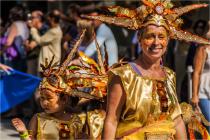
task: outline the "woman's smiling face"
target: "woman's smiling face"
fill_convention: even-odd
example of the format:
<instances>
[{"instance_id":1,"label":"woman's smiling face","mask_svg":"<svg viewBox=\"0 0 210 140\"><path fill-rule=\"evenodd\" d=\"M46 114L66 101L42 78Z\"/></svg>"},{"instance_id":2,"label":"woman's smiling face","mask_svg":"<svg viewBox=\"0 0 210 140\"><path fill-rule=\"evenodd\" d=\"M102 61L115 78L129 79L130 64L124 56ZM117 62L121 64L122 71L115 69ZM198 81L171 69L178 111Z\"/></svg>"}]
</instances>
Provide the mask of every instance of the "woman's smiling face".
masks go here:
<instances>
[{"instance_id":1,"label":"woman's smiling face","mask_svg":"<svg viewBox=\"0 0 210 140\"><path fill-rule=\"evenodd\" d=\"M148 25L148 26L144 28L142 34L139 35L139 40L144 54L152 60L160 59L162 56L166 51L169 39L167 30L164 27L160 26L152 25Z\"/></svg>"}]
</instances>

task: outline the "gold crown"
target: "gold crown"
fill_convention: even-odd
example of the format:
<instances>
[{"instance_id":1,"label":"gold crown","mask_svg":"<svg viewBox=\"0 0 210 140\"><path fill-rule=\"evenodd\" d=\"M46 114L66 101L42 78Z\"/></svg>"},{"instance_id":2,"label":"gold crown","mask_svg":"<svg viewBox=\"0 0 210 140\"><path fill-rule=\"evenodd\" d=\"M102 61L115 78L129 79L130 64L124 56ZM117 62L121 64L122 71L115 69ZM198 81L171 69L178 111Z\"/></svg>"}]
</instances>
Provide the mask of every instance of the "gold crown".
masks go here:
<instances>
[{"instance_id":1,"label":"gold crown","mask_svg":"<svg viewBox=\"0 0 210 140\"><path fill-rule=\"evenodd\" d=\"M136 9L131 9L125 8L118 6L111 6L106 8L111 12L115 14L115 16L100 15L92 16L86 15L82 15L82 17L92 19L100 20L100 21L124 27L135 30L138 30L150 24L161 26L165 27L170 33L170 37L175 39L188 41L191 42L195 42L203 44L210 44L210 41L206 39L182 30L181 31L180 26L183 22L181 18L178 18L183 14L195 9L209 6L206 4L195 4L177 8L173 8L173 5L170 0L141 0L144 4Z\"/></svg>"}]
</instances>

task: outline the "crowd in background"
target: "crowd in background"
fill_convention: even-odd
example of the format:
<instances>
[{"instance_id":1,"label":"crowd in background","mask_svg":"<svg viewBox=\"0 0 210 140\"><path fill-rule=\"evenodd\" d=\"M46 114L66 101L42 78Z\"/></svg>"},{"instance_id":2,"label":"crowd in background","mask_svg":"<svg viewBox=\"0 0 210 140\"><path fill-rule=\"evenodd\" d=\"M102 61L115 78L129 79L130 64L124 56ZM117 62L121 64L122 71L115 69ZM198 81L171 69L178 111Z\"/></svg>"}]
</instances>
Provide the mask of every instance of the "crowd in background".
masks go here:
<instances>
[{"instance_id":1,"label":"crowd in background","mask_svg":"<svg viewBox=\"0 0 210 140\"><path fill-rule=\"evenodd\" d=\"M83 14L95 15L104 13L103 6L99 1L94 4L92 3L89 5L82 6L74 3L68 5L67 9L54 9L46 13L40 10L36 10L30 11L20 4L10 9L9 14L8 21L1 21L1 50L0 55L1 59L1 63L11 67L14 69L41 77L42 77L40 64L45 62L47 58L49 62L54 55L54 63L58 64L66 57L75 41L78 37L82 29L87 29L86 34L84 39L79 48L79 50L96 60L96 55L95 38L97 41L101 50L104 59L106 50L108 53L108 61L110 66L122 59L125 61L135 60L141 51L141 47L138 43L137 33L133 31L118 27L108 25L96 20L88 20L80 17ZM193 60L196 50L199 46L193 42L189 45L184 42L180 42L171 40L168 47L168 51L163 61L163 65L167 65L172 69L176 71L177 75L178 94L181 101L187 101L189 97L187 97L187 68L189 65L193 67ZM194 23L185 16L184 21L186 24L182 27L186 30L191 31L203 37L208 27L207 21L203 20L198 20ZM185 67L177 66L177 58L186 58L186 60L179 63L184 63ZM136 7L136 5L129 4L125 6Z\"/></svg>"}]
</instances>

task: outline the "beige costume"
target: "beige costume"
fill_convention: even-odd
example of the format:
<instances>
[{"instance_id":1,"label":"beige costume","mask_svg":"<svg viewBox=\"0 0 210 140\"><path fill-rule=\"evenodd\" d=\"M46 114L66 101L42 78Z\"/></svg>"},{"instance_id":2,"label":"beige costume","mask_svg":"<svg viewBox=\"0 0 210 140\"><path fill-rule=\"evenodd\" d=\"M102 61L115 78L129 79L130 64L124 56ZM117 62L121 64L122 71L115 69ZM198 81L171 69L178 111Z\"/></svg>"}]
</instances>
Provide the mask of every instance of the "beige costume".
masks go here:
<instances>
[{"instance_id":1,"label":"beige costume","mask_svg":"<svg viewBox=\"0 0 210 140\"><path fill-rule=\"evenodd\" d=\"M39 63L37 64L44 64L46 57L48 60L48 61L52 59L53 55L55 55L54 62L60 62L61 56L61 46L62 32L60 26L56 26L58 27L51 28L42 36L41 37L38 33L38 30L35 28L31 28L31 34L34 40L41 46L42 46L40 52L39 59ZM38 67L38 71L41 71L41 69L42 68Z\"/></svg>"}]
</instances>

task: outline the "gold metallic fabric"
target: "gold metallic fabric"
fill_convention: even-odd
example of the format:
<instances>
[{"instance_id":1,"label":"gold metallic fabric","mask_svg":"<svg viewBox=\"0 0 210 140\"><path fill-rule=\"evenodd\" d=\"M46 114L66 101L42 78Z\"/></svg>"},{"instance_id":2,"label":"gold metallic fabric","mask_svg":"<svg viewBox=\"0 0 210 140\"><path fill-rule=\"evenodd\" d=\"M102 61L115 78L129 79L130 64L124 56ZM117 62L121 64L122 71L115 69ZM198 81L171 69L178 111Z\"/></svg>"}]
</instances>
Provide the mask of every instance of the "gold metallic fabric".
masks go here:
<instances>
[{"instance_id":1,"label":"gold metallic fabric","mask_svg":"<svg viewBox=\"0 0 210 140\"><path fill-rule=\"evenodd\" d=\"M89 130L89 135L90 139L101 139L101 135L103 128L105 117L105 111L96 109L96 110L91 111L87 112L87 119Z\"/></svg>"},{"instance_id":2,"label":"gold metallic fabric","mask_svg":"<svg viewBox=\"0 0 210 140\"><path fill-rule=\"evenodd\" d=\"M106 88L108 77L106 73L108 69L103 63L102 58L99 47L97 47L98 61L101 63L97 64L92 58L87 57L83 52L78 52L77 50L85 35L85 28L81 33L78 40L74 44L72 49L65 60L60 66L55 63L54 65L53 62L54 56L52 59L49 63L46 59L45 64L41 64L41 66L43 70L43 74L44 78L40 84L39 90L46 90L44 89L50 90L59 94L66 94L70 96L82 98L92 99L96 99L102 101L104 96L106 96ZM71 60L73 60L76 53L78 54L78 58L81 62L73 64L75 63ZM88 88L91 89L87 92L80 90L82 88ZM107 62L109 61L104 61Z\"/></svg>"},{"instance_id":3,"label":"gold metallic fabric","mask_svg":"<svg viewBox=\"0 0 210 140\"><path fill-rule=\"evenodd\" d=\"M77 134L82 133L82 129L85 123L86 116L84 113L77 115L75 114L70 117L69 121L62 121L48 115L49 114L43 113L39 113L37 116L38 124L37 139L40 140L59 140L60 138L61 133L60 130L60 125L63 124L67 126L68 127L64 129L69 129L66 131L70 133L67 135L71 136L67 139L74 139L74 134L77 133ZM75 132L76 131L78 132Z\"/></svg>"},{"instance_id":4,"label":"gold metallic fabric","mask_svg":"<svg viewBox=\"0 0 210 140\"><path fill-rule=\"evenodd\" d=\"M175 75L173 71L165 67L163 68L166 73L166 77L162 79L157 79L165 82L165 86L167 91L168 104L169 108L173 108L171 113L166 114L165 119L161 120L155 119L161 115L160 107L160 103L158 93L154 102L153 96L152 98L153 92L153 83L158 81L156 79L152 79L147 77L143 77L136 73L130 65L131 64L127 64L120 67L113 69L109 72L109 82L115 75L119 76L122 82L124 90L126 94L126 99L125 106L122 111L120 119L117 130L116 137L121 138L124 134L133 129L139 128L144 130L140 130L141 134L136 132L131 134L133 139L144 138L145 132L150 131L159 132L169 132L172 134L176 133L174 131L173 120L181 114L181 110L178 102L176 94L175 81ZM156 127L152 126L155 124ZM125 137L128 138L128 136Z\"/></svg>"},{"instance_id":5,"label":"gold metallic fabric","mask_svg":"<svg viewBox=\"0 0 210 140\"><path fill-rule=\"evenodd\" d=\"M85 135L85 136L90 139L97 139L97 140L101 139L101 135L103 128L105 116L105 111L97 109L96 109L92 111L88 111L86 115L86 113L74 114L72 114L68 121L62 121L48 115L49 114L43 113L39 113L37 116L38 123L37 138L39 140L57 140L61 139L62 134L64 134L70 136L65 139L75 139L79 138L80 139L84 139L81 137Z\"/></svg>"}]
</instances>

